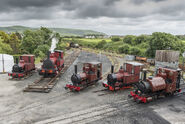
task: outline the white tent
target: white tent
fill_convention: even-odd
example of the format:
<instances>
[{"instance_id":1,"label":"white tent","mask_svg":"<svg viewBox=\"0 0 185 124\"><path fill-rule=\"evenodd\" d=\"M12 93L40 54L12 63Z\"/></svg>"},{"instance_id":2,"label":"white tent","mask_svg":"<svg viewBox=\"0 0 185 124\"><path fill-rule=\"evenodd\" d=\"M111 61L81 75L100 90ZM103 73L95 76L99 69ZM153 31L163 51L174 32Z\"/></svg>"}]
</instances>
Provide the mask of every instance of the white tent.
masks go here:
<instances>
[{"instance_id":1,"label":"white tent","mask_svg":"<svg viewBox=\"0 0 185 124\"><path fill-rule=\"evenodd\" d=\"M12 70L12 66L14 65L14 61L13 56L6 54L0 54L0 73L9 72L13 71Z\"/></svg>"}]
</instances>

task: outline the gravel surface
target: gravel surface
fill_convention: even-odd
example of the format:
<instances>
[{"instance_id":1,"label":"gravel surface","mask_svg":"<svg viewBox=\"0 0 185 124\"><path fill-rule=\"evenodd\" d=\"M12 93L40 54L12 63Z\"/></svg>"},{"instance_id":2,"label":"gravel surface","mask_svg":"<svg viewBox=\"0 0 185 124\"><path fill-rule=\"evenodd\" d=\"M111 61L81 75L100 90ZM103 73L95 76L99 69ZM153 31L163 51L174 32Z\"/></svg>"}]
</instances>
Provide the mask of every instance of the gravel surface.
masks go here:
<instances>
[{"instance_id":1,"label":"gravel surface","mask_svg":"<svg viewBox=\"0 0 185 124\"><path fill-rule=\"evenodd\" d=\"M85 52L81 52L80 56L76 59L73 65L71 65L64 75L62 75L57 84L54 88L50 93L44 93L22 92L22 91L26 86L39 78L39 75L36 73L31 77L23 81L16 81L8 80L9 77L5 74L0 75L0 88L1 86L0 95L0 122L4 124L11 123L19 124L40 123L46 123L50 122L55 123L70 123L74 122L82 124L83 123L91 123L95 124L98 123L102 124L107 123L114 123L118 124L122 123L129 124L162 124L180 122L185 122L184 118L185 114L185 100L184 96L181 96L169 99L156 101L149 104L137 105L132 101L128 101L127 97L129 93L129 90L114 92L116 93L111 93L107 91L94 93L92 92L103 88L100 80L99 85L89 87L78 93L74 93L66 91L63 87L68 83L70 83L70 78L74 70L74 65L77 64L79 73L81 71L82 63L86 62L95 61L101 61L103 64L103 73L110 71L111 64L107 57L103 55L98 55L90 53ZM124 62L123 58L118 60L122 63ZM100 94L107 94L108 95L98 96Z\"/></svg>"}]
</instances>

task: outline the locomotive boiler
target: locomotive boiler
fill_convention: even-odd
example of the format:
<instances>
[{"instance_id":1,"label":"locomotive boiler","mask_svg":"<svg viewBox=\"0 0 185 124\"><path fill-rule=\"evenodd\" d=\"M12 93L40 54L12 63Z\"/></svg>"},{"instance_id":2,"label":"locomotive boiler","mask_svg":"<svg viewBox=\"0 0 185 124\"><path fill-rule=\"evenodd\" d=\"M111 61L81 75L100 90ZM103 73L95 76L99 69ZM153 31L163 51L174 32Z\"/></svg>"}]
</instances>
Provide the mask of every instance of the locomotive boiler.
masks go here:
<instances>
[{"instance_id":1,"label":"locomotive boiler","mask_svg":"<svg viewBox=\"0 0 185 124\"><path fill-rule=\"evenodd\" d=\"M48 53L48 55L47 59L43 61L43 66L42 64L41 69L38 70L39 74L40 75L46 78L49 77L53 77L57 75L62 70L64 66L63 51L57 50L55 50L54 53Z\"/></svg>"},{"instance_id":2,"label":"locomotive boiler","mask_svg":"<svg viewBox=\"0 0 185 124\"><path fill-rule=\"evenodd\" d=\"M142 69L143 65L143 64L135 62L126 62L128 63L124 63L121 67L118 72L114 73L114 66L111 66L111 74L108 74L107 78L107 82L104 82L103 85L105 87L112 91L113 91L129 88L134 84L138 82L139 82L140 78L140 73Z\"/></svg>"},{"instance_id":3,"label":"locomotive boiler","mask_svg":"<svg viewBox=\"0 0 185 124\"><path fill-rule=\"evenodd\" d=\"M79 91L89 86L94 84L98 81L102 79L102 63L98 62L92 62L88 63L84 63L83 66L83 72L79 73L77 73L77 65L75 65L75 73L71 76L71 80L72 84L67 84L65 88L66 89L68 89L72 91Z\"/></svg>"},{"instance_id":4,"label":"locomotive boiler","mask_svg":"<svg viewBox=\"0 0 185 124\"><path fill-rule=\"evenodd\" d=\"M19 62L17 57L16 59L16 62L12 68L12 72L8 73L8 76L11 76L13 78L22 78L30 74L31 72L31 71L35 70L35 66L34 62L35 60L35 56L33 55L21 55L19 58Z\"/></svg>"},{"instance_id":5,"label":"locomotive boiler","mask_svg":"<svg viewBox=\"0 0 185 124\"><path fill-rule=\"evenodd\" d=\"M155 77L149 76L146 80L146 73L145 71L143 80L136 84L135 85L135 90L130 92L130 97L134 97L132 98L138 103L144 102L143 103L149 102L158 98L161 96L172 96L175 94L173 93L179 92L181 91L180 86L181 74L181 70L177 70L166 68L159 68Z\"/></svg>"}]
</instances>

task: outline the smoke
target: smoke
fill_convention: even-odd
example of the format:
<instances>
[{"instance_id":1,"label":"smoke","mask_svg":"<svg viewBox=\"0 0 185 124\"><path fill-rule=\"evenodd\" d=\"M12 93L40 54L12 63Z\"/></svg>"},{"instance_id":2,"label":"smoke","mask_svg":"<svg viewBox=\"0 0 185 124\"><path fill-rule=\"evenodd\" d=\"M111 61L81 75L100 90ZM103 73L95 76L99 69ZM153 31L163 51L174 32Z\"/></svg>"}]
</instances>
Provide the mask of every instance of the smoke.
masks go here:
<instances>
[{"instance_id":1,"label":"smoke","mask_svg":"<svg viewBox=\"0 0 185 124\"><path fill-rule=\"evenodd\" d=\"M55 37L53 37L52 40L52 42L50 50L51 53L54 53L54 49L55 49L58 42L58 39Z\"/></svg>"}]
</instances>

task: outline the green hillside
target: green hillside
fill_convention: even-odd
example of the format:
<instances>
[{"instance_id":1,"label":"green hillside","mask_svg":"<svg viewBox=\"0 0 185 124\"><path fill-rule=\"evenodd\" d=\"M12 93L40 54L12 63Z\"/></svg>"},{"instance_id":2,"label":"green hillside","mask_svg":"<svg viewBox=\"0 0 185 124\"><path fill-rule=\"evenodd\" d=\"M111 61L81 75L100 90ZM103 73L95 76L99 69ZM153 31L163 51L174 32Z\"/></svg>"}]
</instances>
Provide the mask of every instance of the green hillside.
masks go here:
<instances>
[{"instance_id":1,"label":"green hillside","mask_svg":"<svg viewBox=\"0 0 185 124\"><path fill-rule=\"evenodd\" d=\"M61 34L61 35L68 36L80 36L88 34L105 34L103 33L91 30L87 30L75 29L59 28L48 28L50 29ZM19 32L23 32L23 31L28 29L33 30L39 29L40 28L35 28L20 26L12 26L8 27L0 27L0 31L1 30L5 32L14 32L18 31Z\"/></svg>"}]
</instances>

